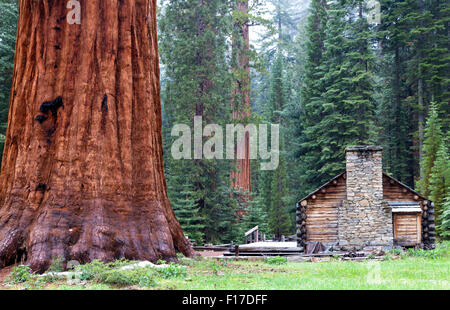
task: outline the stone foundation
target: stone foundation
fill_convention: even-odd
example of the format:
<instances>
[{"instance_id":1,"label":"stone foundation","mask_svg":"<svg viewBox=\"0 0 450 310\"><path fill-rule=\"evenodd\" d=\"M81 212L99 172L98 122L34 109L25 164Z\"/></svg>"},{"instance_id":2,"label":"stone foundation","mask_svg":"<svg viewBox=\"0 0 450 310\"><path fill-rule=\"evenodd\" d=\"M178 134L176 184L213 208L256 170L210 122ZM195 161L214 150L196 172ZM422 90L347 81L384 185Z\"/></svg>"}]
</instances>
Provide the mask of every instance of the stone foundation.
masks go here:
<instances>
[{"instance_id":1,"label":"stone foundation","mask_svg":"<svg viewBox=\"0 0 450 310\"><path fill-rule=\"evenodd\" d=\"M351 249L361 250L378 249L389 250L393 248L393 237L392 210L386 202L375 204L366 205L364 201L362 203L346 201L343 202L339 209L339 245L342 250L353 250Z\"/></svg>"}]
</instances>

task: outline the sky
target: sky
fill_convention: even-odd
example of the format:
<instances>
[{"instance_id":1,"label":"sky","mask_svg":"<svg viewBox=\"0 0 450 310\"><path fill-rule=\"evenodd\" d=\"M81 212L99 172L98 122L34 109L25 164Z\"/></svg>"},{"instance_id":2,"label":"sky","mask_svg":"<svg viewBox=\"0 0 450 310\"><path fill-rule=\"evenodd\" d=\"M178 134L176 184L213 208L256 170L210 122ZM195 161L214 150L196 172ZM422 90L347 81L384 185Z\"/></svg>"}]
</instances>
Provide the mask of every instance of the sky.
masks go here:
<instances>
[{"instance_id":1,"label":"sky","mask_svg":"<svg viewBox=\"0 0 450 310\"><path fill-rule=\"evenodd\" d=\"M259 42L260 33L261 33L265 31L265 27L261 26L252 26L254 27L250 27L250 39L251 43L255 46L257 46L257 42ZM261 7L262 11L265 11L265 14L262 15L263 18L270 19L271 15L271 14L274 10L274 6L268 1L262 1L263 5ZM304 9L308 7L311 0L291 0L291 2L296 3L298 3L298 6ZM164 0L158 0L158 5L159 7Z\"/></svg>"},{"instance_id":2,"label":"sky","mask_svg":"<svg viewBox=\"0 0 450 310\"><path fill-rule=\"evenodd\" d=\"M265 27L261 26L253 26L255 27L250 27L250 38L251 44L255 46L256 47L258 47L258 42L260 42L259 37L260 39L260 34L265 32L266 31ZM274 12L275 8L272 4L267 1L263 1L265 5L262 5L262 10L266 12L262 17L266 19L270 19L271 18L271 14ZM297 3L300 10L304 10L308 8L311 1L312 0L291 0L292 3Z\"/></svg>"}]
</instances>

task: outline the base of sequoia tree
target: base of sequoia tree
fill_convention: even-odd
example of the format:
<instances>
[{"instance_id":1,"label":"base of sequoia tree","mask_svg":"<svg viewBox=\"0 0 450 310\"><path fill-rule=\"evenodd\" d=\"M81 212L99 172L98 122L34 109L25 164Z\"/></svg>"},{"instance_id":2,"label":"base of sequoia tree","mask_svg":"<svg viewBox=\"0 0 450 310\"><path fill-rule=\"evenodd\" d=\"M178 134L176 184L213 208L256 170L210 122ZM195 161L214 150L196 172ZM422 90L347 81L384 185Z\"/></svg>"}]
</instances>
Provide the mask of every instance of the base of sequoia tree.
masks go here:
<instances>
[{"instance_id":1,"label":"base of sequoia tree","mask_svg":"<svg viewBox=\"0 0 450 310\"><path fill-rule=\"evenodd\" d=\"M35 0L20 0L16 49L7 132L0 176L0 268L16 263L27 263L36 271L43 272L57 256L86 263L95 259L110 261L122 258L155 262L159 259L175 262L177 250L188 256L193 255L193 250L184 236L168 200L163 160L159 62L156 17L157 0L132 0L110 1L97 0L81 1L82 25L71 24L66 21L68 10L66 1Z\"/></svg>"},{"instance_id":2,"label":"base of sequoia tree","mask_svg":"<svg viewBox=\"0 0 450 310\"><path fill-rule=\"evenodd\" d=\"M128 209L125 205L96 201L82 206L76 203L70 207L60 207L56 205L43 205L36 210L17 201L4 208L0 209L0 268L18 263L27 264L35 271L42 273L48 268L54 258L60 256L64 257L66 261L75 260L83 264L98 259L106 262L124 258L131 260L144 260L154 262L161 259L171 262L176 262L176 249L189 257L195 255L189 243L184 236L172 212L164 215L163 206L153 203L128 204ZM16 209L15 212L8 212L10 208Z\"/></svg>"}]
</instances>

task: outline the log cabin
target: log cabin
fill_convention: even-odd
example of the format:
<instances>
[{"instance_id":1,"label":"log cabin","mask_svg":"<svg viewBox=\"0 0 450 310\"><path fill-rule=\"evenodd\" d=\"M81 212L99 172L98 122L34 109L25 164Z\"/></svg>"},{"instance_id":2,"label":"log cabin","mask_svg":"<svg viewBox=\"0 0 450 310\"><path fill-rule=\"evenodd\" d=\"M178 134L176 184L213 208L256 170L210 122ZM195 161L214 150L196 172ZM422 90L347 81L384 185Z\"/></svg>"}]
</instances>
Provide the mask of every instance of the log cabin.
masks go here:
<instances>
[{"instance_id":1,"label":"log cabin","mask_svg":"<svg viewBox=\"0 0 450 310\"><path fill-rule=\"evenodd\" d=\"M382 171L382 148L375 146L354 146L346 148L346 170L298 202L297 207L297 239L299 247L305 249L308 242L320 242L330 249L338 251L381 249L389 250L395 247L419 247L433 250L435 246L435 229L434 204L428 199L409 187Z\"/></svg>"}]
</instances>

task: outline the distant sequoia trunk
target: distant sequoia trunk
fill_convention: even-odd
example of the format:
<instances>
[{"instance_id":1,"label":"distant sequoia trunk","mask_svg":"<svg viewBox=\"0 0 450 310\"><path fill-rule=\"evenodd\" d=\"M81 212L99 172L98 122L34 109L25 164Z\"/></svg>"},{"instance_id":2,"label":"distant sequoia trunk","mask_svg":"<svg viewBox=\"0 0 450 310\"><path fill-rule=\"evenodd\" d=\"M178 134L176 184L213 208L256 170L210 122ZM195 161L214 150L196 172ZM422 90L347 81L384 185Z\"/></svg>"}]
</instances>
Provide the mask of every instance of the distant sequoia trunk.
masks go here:
<instances>
[{"instance_id":1,"label":"distant sequoia trunk","mask_svg":"<svg viewBox=\"0 0 450 310\"><path fill-rule=\"evenodd\" d=\"M235 66L233 69L236 77L232 108L233 108L233 119L239 122L248 123L250 115L250 71L249 54L250 50L249 27L247 17L249 4L247 0L236 0L236 9L242 13L242 17L234 24L235 32L233 40L233 51L235 59ZM251 200L250 194L251 190L251 174L250 151L250 143L249 135L245 134L244 141L238 141L239 146L245 147L245 158L241 159L237 159L231 173L231 188L242 192L241 202L245 208L248 201Z\"/></svg>"},{"instance_id":2,"label":"distant sequoia trunk","mask_svg":"<svg viewBox=\"0 0 450 310\"><path fill-rule=\"evenodd\" d=\"M53 257L62 256L67 260L78 260L81 264L96 259L108 261L120 258L155 261L159 259L176 261L176 249L189 256L194 253L185 237L170 205L166 191L162 153L160 89L156 21L156 0L81 0L81 24L69 24L66 16L69 11L66 7L68 1L36 0L21 0L15 61L7 134L0 178L0 268L18 262L27 262L33 270L44 271L49 265Z\"/></svg>"}]
</instances>

